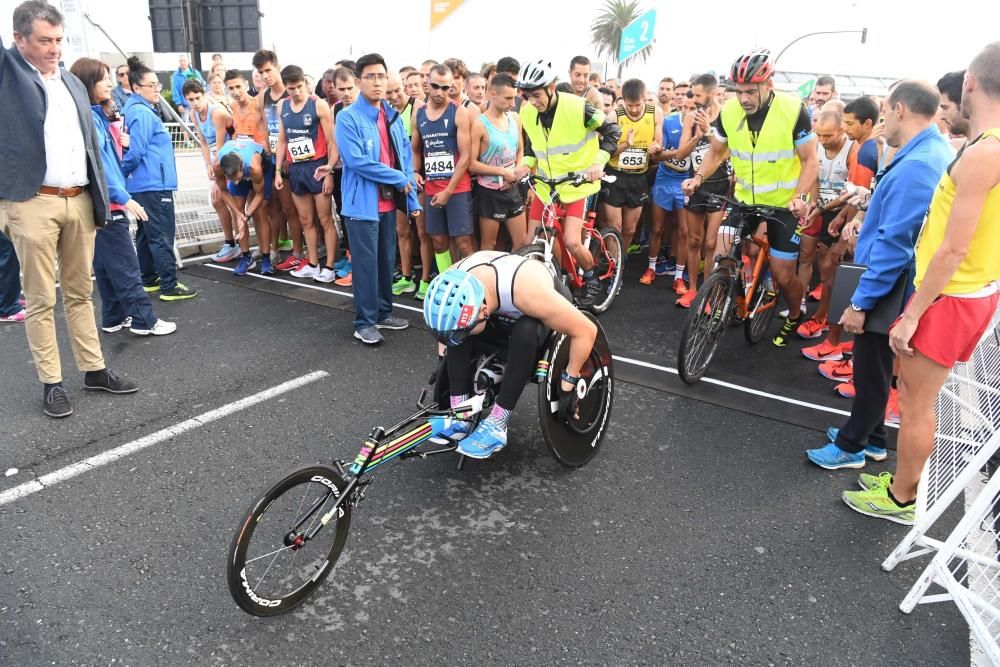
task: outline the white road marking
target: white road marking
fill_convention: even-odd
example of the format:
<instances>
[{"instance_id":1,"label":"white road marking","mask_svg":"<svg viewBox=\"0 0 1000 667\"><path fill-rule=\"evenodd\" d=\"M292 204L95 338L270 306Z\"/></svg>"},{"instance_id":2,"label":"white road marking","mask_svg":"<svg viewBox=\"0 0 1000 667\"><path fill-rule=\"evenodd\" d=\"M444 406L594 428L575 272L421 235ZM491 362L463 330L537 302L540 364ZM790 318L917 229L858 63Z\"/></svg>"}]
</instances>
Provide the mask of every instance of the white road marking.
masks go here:
<instances>
[{"instance_id":1,"label":"white road marking","mask_svg":"<svg viewBox=\"0 0 1000 667\"><path fill-rule=\"evenodd\" d=\"M310 373L202 414L141 438L75 463L0 493L0 506L4 505L74 477L80 474L108 464L169 439L265 401L269 399L329 376L327 371L315 371Z\"/></svg>"}]
</instances>

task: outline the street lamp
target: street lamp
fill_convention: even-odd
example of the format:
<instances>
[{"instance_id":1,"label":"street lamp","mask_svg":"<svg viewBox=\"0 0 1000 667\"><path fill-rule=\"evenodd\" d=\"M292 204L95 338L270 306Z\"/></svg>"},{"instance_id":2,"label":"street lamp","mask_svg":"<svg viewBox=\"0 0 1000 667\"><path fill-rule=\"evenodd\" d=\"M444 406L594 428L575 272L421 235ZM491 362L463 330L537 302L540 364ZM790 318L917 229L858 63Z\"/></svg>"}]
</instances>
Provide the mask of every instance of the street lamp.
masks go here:
<instances>
[{"instance_id":1,"label":"street lamp","mask_svg":"<svg viewBox=\"0 0 1000 667\"><path fill-rule=\"evenodd\" d=\"M861 43L866 44L868 29L866 27L859 30L820 31L808 33L795 38L784 47L774 59L774 67L776 68L779 58L794 44L803 39L811 36L827 34L850 34L861 33Z\"/></svg>"}]
</instances>

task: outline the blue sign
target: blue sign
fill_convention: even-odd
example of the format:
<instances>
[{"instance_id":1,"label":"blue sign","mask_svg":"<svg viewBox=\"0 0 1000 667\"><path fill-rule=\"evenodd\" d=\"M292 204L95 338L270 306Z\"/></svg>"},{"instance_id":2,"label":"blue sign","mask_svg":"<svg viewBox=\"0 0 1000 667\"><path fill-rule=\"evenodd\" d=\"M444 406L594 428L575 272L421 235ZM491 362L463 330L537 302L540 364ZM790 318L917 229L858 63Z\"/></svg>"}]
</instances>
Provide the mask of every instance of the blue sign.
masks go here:
<instances>
[{"instance_id":1,"label":"blue sign","mask_svg":"<svg viewBox=\"0 0 1000 667\"><path fill-rule=\"evenodd\" d=\"M623 29L617 61L622 62L648 46L652 43L653 39L656 14L655 10L649 10L644 14Z\"/></svg>"}]
</instances>

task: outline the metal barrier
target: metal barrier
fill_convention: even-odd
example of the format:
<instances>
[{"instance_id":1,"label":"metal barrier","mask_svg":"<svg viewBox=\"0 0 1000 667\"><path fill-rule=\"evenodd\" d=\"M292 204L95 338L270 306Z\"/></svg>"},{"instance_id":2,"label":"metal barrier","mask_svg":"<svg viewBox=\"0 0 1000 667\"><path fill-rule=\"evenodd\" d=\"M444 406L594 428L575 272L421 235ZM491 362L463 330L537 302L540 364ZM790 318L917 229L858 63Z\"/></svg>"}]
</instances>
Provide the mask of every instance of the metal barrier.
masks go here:
<instances>
[{"instance_id":1,"label":"metal barrier","mask_svg":"<svg viewBox=\"0 0 1000 667\"><path fill-rule=\"evenodd\" d=\"M199 144L191 139L189 132L194 132L194 125L190 123L187 124L188 131L187 133L179 122L164 122L163 124L170 135L172 143L175 153L181 153L200 152Z\"/></svg>"}]
</instances>

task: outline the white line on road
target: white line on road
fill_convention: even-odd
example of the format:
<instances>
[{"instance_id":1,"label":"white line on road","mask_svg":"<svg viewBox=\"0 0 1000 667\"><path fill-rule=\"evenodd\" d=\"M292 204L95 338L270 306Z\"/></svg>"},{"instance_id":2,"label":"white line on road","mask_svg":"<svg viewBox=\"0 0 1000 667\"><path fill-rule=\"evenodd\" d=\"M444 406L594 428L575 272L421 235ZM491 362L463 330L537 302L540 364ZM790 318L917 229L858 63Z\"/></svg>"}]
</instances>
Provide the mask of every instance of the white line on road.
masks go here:
<instances>
[{"instance_id":1,"label":"white line on road","mask_svg":"<svg viewBox=\"0 0 1000 667\"><path fill-rule=\"evenodd\" d=\"M298 388L330 375L325 371L315 371L310 373L202 414L141 438L75 463L0 493L0 506L4 505L74 477L80 474L115 461L171 438Z\"/></svg>"}]
</instances>

